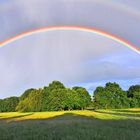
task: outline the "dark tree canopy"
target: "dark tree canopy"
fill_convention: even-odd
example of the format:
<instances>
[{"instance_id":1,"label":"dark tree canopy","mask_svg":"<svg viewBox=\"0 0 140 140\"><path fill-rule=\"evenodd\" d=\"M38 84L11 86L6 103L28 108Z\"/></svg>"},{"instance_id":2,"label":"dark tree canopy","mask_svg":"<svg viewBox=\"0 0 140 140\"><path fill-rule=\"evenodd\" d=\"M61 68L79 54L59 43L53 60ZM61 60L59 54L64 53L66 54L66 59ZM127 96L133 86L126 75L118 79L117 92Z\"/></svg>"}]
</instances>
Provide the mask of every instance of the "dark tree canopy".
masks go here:
<instances>
[{"instance_id":1,"label":"dark tree canopy","mask_svg":"<svg viewBox=\"0 0 140 140\"><path fill-rule=\"evenodd\" d=\"M130 101L130 107L140 107L140 85L133 85L131 86L130 87L128 91L127 90L127 95Z\"/></svg>"},{"instance_id":2,"label":"dark tree canopy","mask_svg":"<svg viewBox=\"0 0 140 140\"><path fill-rule=\"evenodd\" d=\"M15 112L16 110L16 106L17 106L19 102L19 98L17 97L8 97L10 98L6 98L2 100L1 98L0 103L0 112Z\"/></svg>"}]
</instances>

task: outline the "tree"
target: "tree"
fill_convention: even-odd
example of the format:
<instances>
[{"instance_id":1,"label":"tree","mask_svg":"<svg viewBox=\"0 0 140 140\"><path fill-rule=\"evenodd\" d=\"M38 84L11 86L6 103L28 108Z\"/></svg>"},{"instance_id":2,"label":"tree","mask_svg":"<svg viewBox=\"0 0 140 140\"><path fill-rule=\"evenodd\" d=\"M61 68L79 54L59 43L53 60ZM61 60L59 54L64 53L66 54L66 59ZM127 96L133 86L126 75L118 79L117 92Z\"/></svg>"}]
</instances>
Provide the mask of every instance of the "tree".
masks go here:
<instances>
[{"instance_id":1,"label":"tree","mask_svg":"<svg viewBox=\"0 0 140 140\"><path fill-rule=\"evenodd\" d=\"M49 91L44 94L46 94L46 98L44 99L46 99L43 103L43 110L46 111L53 111L64 110L65 102L65 89L55 89L57 90L53 89L52 91L48 90Z\"/></svg>"},{"instance_id":2,"label":"tree","mask_svg":"<svg viewBox=\"0 0 140 140\"><path fill-rule=\"evenodd\" d=\"M128 91L127 94L128 97L133 98L133 97L139 99L140 99L140 85L134 85L130 86Z\"/></svg>"},{"instance_id":3,"label":"tree","mask_svg":"<svg viewBox=\"0 0 140 140\"><path fill-rule=\"evenodd\" d=\"M0 112L5 112L4 103L2 99L0 99Z\"/></svg>"},{"instance_id":4,"label":"tree","mask_svg":"<svg viewBox=\"0 0 140 140\"><path fill-rule=\"evenodd\" d=\"M95 108L105 108L103 109L112 108L128 108L129 106L129 99L127 97L127 93L120 88L119 84L115 83L109 83L111 82L107 83L106 83L105 87L97 87L95 91L94 92L94 102Z\"/></svg>"},{"instance_id":5,"label":"tree","mask_svg":"<svg viewBox=\"0 0 140 140\"><path fill-rule=\"evenodd\" d=\"M28 97L30 93L36 90L37 89L30 88L32 89L27 89L20 97L20 101L23 100Z\"/></svg>"},{"instance_id":6,"label":"tree","mask_svg":"<svg viewBox=\"0 0 140 140\"><path fill-rule=\"evenodd\" d=\"M25 112L48 111L69 110L84 109L92 105L96 109L110 109L136 107L140 107L140 85L132 85L127 92L123 90L122 89L116 82L112 83L110 82L106 83L105 87L101 87L101 86L96 88L93 94L93 101L91 101L91 98L88 92L85 88L76 86L71 89L65 87L61 82L57 81L53 81L53 82L43 88L38 89L34 89L32 88L27 90L19 97L11 97L3 99L0 99L0 112L5 112L18 111Z\"/></svg>"},{"instance_id":7,"label":"tree","mask_svg":"<svg viewBox=\"0 0 140 140\"><path fill-rule=\"evenodd\" d=\"M81 87L76 87L78 86L72 88L72 90L76 92L78 94L79 102L79 109L84 109L89 106L91 102L91 98L88 92L85 88Z\"/></svg>"},{"instance_id":8,"label":"tree","mask_svg":"<svg viewBox=\"0 0 140 140\"><path fill-rule=\"evenodd\" d=\"M58 95L55 95L59 93L57 92L60 92L66 89L65 87L61 82L57 81L54 81L50 83L49 86L47 86L43 88L42 103L42 111L47 111L51 109L52 110L54 110L50 107L50 103L51 105L52 103L51 104L52 100L55 100L53 99L57 97L54 97ZM57 107L56 106L55 110L59 109Z\"/></svg>"},{"instance_id":9,"label":"tree","mask_svg":"<svg viewBox=\"0 0 140 140\"><path fill-rule=\"evenodd\" d=\"M140 107L140 85L133 85L131 86L130 86L127 92L128 99L129 97L130 99L130 107Z\"/></svg>"},{"instance_id":10,"label":"tree","mask_svg":"<svg viewBox=\"0 0 140 140\"><path fill-rule=\"evenodd\" d=\"M50 93L49 89L47 92L47 89L45 93L44 91L44 95L46 95L45 100L43 103L43 111L51 111L66 110L70 110L74 109L78 107L78 103L79 99L77 93L70 89L64 88L65 89L60 89L52 90Z\"/></svg>"},{"instance_id":11,"label":"tree","mask_svg":"<svg viewBox=\"0 0 140 140\"><path fill-rule=\"evenodd\" d=\"M17 111L24 112L37 112L41 111L42 103L42 92L43 94L42 89L38 89L40 90L32 90L28 96L25 96L27 97L21 100L20 101L17 107L16 108Z\"/></svg>"},{"instance_id":12,"label":"tree","mask_svg":"<svg viewBox=\"0 0 140 140\"><path fill-rule=\"evenodd\" d=\"M113 98L113 96L112 92L111 92L108 90L102 87L97 87L95 91L94 92L94 103L95 109L100 109L98 108L102 109L103 108L107 109L108 108L112 108L112 103L111 105Z\"/></svg>"},{"instance_id":13,"label":"tree","mask_svg":"<svg viewBox=\"0 0 140 140\"><path fill-rule=\"evenodd\" d=\"M50 91L58 89L65 89L65 86L59 81L53 81L53 82L49 84L48 88Z\"/></svg>"},{"instance_id":14,"label":"tree","mask_svg":"<svg viewBox=\"0 0 140 140\"><path fill-rule=\"evenodd\" d=\"M19 102L19 98L17 97L8 97L10 98L6 98L2 100L1 98L0 103L0 111L3 112L13 112L17 111L15 110L17 105Z\"/></svg>"}]
</instances>

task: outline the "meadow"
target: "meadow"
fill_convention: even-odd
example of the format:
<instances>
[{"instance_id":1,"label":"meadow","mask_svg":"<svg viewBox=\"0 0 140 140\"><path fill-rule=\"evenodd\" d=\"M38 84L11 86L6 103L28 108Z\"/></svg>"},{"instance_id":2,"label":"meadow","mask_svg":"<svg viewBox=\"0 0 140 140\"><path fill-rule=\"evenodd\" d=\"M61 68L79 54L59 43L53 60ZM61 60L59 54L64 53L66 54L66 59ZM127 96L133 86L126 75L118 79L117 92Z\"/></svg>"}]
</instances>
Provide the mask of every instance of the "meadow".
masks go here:
<instances>
[{"instance_id":1,"label":"meadow","mask_svg":"<svg viewBox=\"0 0 140 140\"><path fill-rule=\"evenodd\" d=\"M134 108L136 109L132 109L98 110L94 111L90 110L70 111L45 112L37 112L21 113L17 112L7 113L0 113L0 140L140 140L140 108Z\"/></svg>"}]
</instances>

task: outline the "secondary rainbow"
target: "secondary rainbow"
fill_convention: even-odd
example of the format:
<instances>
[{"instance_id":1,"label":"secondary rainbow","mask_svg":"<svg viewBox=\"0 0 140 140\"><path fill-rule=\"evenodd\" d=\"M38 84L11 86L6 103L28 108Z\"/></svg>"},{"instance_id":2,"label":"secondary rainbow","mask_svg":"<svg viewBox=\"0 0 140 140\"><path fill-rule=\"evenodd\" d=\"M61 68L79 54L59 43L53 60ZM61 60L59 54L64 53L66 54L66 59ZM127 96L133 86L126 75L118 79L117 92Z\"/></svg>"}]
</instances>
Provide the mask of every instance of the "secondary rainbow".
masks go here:
<instances>
[{"instance_id":1,"label":"secondary rainbow","mask_svg":"<svg viewBox=\"0 0 140 140\"><path fill-rule=\"evenodd\" d=\"M138 49L138 48L127 41L124 40L118 37L108 33L98 30L94 28L85 27L77 26L49 26L51 27L46 27L33 30L19 34L15 36L0 43L0 47L3 47L22 38L30 36L35 34L40 33L51 31L60 30L69 30L80 31L92 33L97 34L104 37L108 38L117 42L124 45L125 46L129 48L139 54L140 54L140 49Z\"/></svg>"}]
</instances>

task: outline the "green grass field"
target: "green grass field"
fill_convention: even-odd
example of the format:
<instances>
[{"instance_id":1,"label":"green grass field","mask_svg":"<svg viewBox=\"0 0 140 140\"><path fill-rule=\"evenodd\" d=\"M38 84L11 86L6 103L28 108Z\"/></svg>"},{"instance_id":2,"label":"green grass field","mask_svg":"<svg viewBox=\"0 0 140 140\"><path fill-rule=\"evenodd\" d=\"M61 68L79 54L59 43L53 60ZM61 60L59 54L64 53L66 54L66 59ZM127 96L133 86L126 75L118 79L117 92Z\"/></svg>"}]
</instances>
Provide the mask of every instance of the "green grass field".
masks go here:
<instances>
[{"instance_id":1,"label":"green grass field","mask_svg":"<svg viewBox=\"0 0 140 140\"><path fill-rule=\"evenodd\" d=\"M122 109L120 110L109 110L87 111L89 110L81 111L71 111L51 112L21 113L14 112L12 113L0 113L0 140L140 140L140 109Z\"/></svg>"}]
</instances>

